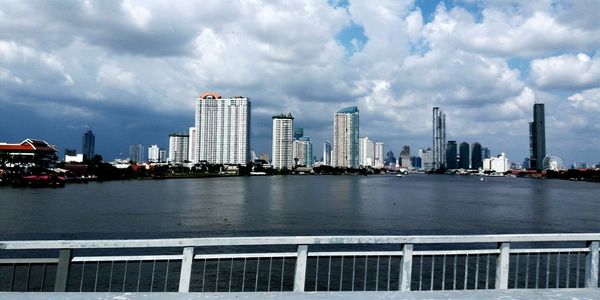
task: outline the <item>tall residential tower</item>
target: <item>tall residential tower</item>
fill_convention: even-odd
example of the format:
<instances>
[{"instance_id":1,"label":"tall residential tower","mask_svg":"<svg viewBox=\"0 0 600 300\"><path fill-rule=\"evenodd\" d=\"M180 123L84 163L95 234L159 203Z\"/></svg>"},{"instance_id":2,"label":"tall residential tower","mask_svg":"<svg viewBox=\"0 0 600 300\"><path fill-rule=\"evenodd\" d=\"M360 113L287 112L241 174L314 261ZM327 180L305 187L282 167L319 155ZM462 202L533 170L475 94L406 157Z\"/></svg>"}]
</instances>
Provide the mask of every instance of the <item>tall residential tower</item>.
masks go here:
<instances>
[{"instance_id":1,"label":"tall residential tower","mask_svg":"<svg viewBox=\"0 0 600 300\"><path fill-rule=\"evenodd\" d=\"M334 114L334 129L333 152L333 156L332 158L334 167L357 167L359 164L359 109L355 106L341 109Z\"/></svg>"},{"instance_id":2,"label":"tall residential tower","mask_svg":"<svg viewBox=\"0 0 600 300\"><path fill-rule=\"evenodd\" d=\"M444 168L446 163L446 129L445 116L439 107L433 107L432 115L433 129L433 169L437 169Z\"/></svg>"},{"instance_id":3,"label":"tall residential tower","mask_svg":"<svg viewBox=\"0 0 600 300\"><path fill-rule=\"evenodd\" d=\"M290 112L287 115L283 114L273 116L272 119L273 124L272 135L272 166L276 169L283 169L285 168L291 170L293 166L293 117Z\"/></svg>"},{"instance_id":4,"label":"tall residential tower","mask_svg":"<svg viewBox=\"0 0 600 300\"><path fill-rule=\"evenodd\" d=\"M83 135L82 143L82 147L83 159L86 160L91 160L95 153L95 136L90 129Z\"/></svg>"},{"instance_id":5,"label":"tall residential tower","mask_svg":"<svg viewBox=\"0 0 600 300\"><path fill-rule=\"evenodd\" d=\"M223 98L217 93L203 93L196 101L195 125L196 129L195 137L196 151L195 162L202 161L206 161L212 164L238 164L245 165L250 159L250 114L251 104L249 98L240 96L229 98Z\"/></svg>"}]
</instances>

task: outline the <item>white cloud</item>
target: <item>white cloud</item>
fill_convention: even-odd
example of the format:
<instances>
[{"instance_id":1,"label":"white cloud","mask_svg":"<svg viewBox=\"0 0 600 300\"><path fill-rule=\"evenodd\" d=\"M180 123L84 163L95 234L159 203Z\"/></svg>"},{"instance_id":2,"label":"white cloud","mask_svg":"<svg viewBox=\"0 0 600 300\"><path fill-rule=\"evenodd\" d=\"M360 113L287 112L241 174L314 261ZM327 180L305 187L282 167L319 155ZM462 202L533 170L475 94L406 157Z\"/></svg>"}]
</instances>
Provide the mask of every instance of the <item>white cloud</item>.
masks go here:
<instances>
[{"instance_id":1,"label":"white cloud","mask_svg":"<svg viewBox=\"0 0 600 300\"><path fill-rule=\"evenodd\" d=\"M574 94L567 98L574 107L584 109L584 110L597 112L600 111L600 88L596 88L592 89L586 90L582 92Z\"/></svg>"},{"instance_id":2,"label":"white cloud","mask_svg":"<svg viewBox=\"0 0 600 300\"><path fill-rule=\"evenodd\" d=\"M569 55L569 54L540 59L536 59L531 62L531 77L538 86L546 88L556 88L569 89L595 87L600 87L600 57L591 58L587 55L581 53L577 55Z\"/></svg>"},{"instance_id":3,"label":"white cloud","mask_svg":"<svg viewBox=\"0 0 600 300\"><path fill-rule=\"evenodd\" d=\"M110 87L127 90L131 92L134 92L136 85L137 80L135 75L122 69L118 66L113 64L107 64L100 67L96 80L100 83Z\"/></svg>"}]
</instances>

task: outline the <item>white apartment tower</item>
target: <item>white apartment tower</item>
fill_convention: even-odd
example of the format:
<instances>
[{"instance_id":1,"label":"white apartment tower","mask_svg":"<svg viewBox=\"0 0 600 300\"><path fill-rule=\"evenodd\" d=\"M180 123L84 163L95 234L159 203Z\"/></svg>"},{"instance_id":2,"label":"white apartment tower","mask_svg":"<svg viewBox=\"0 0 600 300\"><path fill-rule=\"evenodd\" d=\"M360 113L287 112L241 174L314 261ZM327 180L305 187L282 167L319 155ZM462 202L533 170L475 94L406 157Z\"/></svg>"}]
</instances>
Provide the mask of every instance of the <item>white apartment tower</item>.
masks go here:
<instances>
[{"instance_id":1,"label":"white apartment tower","mask_svg":"<svg viewBox=\"0 0 600 300\"><path fill-rule=\"evenodd\" d=\"M364 167L370 166L373 167L375 166L375 158L374 160L375 155L374 142L370 140L369 139L368 137L364 137L359 139L359 164Z\"/></svg>"},{"instance_id":2,"label":"white apartment tower","mask_svg":"<svg viewBox=\"0 0 600 300\"><path fill-rule=\"evenodd\" d=\"M160 148L157 146L159 145L151 145L148 149L148 161L151 162L159 162L159 154Z\"/></svg>"},{"instance_id":3,"label":"white apartment tower","mask_svg":"<svg viewBox=\"0 0 600 300\"><path fill-rule=\"evenodd\" d=\"M323 145L323 164L329 166L333 165L332 164L332 147L330 142L329 141L325 141Z\"/></svg>"},{"instance_id":4,"label":"white apartment tower","mask_svg":"<svg viewBox=\"0 0 600 300\"><path fill-rule=\"evenodd\" d=\"M273 116L272 119L273 124L272 147L272 164L273 168L278 169L286 168L291 170L294 164L293 157L293 118L290 112L287 115L283 114Z\"/></svg>"},{"instance_id":5,"label":"white apartment tower","mask_svg":"<svg viewBox=\"0 0 600 300\"><path fill-rule=\"evenodd\" d=\"M313 158L312 143L309 137L304 136L293 141L293 154L294 164L298 166L304 166L308 167L312 166L313 162Z\"/></svg>"},{"instance_id":6,"label":"white apartment tower","mask_svg":"<svg viewBox=\"0 0 600 300\"><path fill-rule=\"evenodd\" d=\"M189 130L189 135L188 152L188 156L187 160L190 162L196 162L196 127L190 127Z\"/></svg>"},{"instance_id":7,"label":"white apartment tower","mask_svg":"<svg viewBox=\"0 0 600 300\"><path fill-rule=\"evenodd\" d=\"M374 163L376 168L383 168L384 166L384 143L382 142L376 142L375 144L374 159Z\"/></svg>"},{"instance_id":8,"label":"white apartment tower","mask_svg":"<svg viewBox=\"0 0 600 300\"><path fill-rule=\"evenodd\" d=\"M173 133L169 135L169 158L168 160L172 163L184 163L188 158L189 135L185 133Z\"/></svg>"},{"instance_id":9,"label":"white apartment tower","mask_svg":"<svg viewBox=\"0 0 600 300\"><path fill-rule=\"evenodd\" d=\"M357 107L347 107L336 112L334 116L334 133L332 163L333 167L348 167L353 168L359 166L359 112Z\"/></svg>"},{"instance_id":10,"label":"white apartment tower","mask_svg":"<svg viewBox=\"0 0 600 300\"><path fill-rule=\"evenodd\" d=\"M251 104L249 98L240 96L229 98L223 98L217 93L203 93L196 101L195 128L195 150L196 154L194 162L205 161L212 164L236 164L245 165L250 159L249 137L250 129L250 114Z\"/></svg>"}]
</instances>

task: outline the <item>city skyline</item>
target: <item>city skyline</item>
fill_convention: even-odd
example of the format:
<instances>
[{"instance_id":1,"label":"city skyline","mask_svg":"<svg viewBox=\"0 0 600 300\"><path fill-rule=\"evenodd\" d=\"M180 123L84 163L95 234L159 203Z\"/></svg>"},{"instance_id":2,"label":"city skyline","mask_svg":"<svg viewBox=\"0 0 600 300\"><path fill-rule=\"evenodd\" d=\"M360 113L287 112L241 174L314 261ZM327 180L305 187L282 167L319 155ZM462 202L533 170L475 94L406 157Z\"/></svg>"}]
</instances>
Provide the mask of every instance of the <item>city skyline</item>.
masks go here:
<instances>
[{"instance_id":1,"label":"city skyline","mask_svg":"<svg viewBox=\"0 0 600 300\"><path fill-rule=\"evenodd\" d=\"M313 153L322 153L322 141L332 140L330 115L339 107L358 106L361 110L361 135L385 143L387 149L399 153L404 144L416 149L430 147L430 111L433 106L443 107L447 121L447 136L458 141L476 141L492 150L492 156L504 151L513 162L529 157L528 124L533 103L545 103L547 153L558 154L568 163L583 161L593 164L599 162L600 58L598 54L600 31L596 14L600 4L593 1L514 3L455 1L444 3L435 1L359 3L352 1L308 1L304 3L202 3L203 10L194 9L201 3L175 2L166 7L162 2L77 2L57 4L20 1L0 4L0 112L3 116L0 132L0 142L17 142L27 138L44 139L62 149L81 149L81 133L91 129L96 137L95 151L107 160L127 156L128 145L158 145L166 149L170 132L187 130L193 123L194 98L205 90L216 90L228 95L246 95L253 100L251 147L258 153L268 153L271 146L271 115L283 111L292 113L314 142Z\"/></svg>"}]
</instances>

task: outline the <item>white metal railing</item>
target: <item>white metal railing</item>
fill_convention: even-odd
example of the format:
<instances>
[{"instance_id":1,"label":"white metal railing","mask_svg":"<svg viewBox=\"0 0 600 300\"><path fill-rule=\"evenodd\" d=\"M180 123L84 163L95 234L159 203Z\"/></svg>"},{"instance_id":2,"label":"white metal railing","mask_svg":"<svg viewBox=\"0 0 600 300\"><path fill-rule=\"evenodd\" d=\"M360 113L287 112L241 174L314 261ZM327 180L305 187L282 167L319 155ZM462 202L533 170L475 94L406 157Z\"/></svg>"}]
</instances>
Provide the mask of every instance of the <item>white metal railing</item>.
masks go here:
<instances>
[{"instance_id":1,"label":"white metal railing","mask_svg":"<svg viewBox=\"0 0 600 300\"><path fill-rule=\"evenodd\" d=\"M539 288L598 288L600 232L580 234L525 234L491 235L413 236L311 236L112 240L4 241L0 241L0 291L201 291L311 291L397 290L404 291L413 290ZM127 248L146 249L134 251L143 252L152 249L160 254L144 255L73 255L87 248L97 252ZM19 252L30 251L58 251L58 257L21 257ZM354 250L357 245L387 249ZM241 252L257 246L261 252L247 253ZM273 251L274 247L287 247L287 251ZM221 249L216 253L205 253L212 249ZM315 249L325 246L334 250ZM222 253L235 248L235 253ZM289 247L295 247L296 252L290 252ZM510 247L516 243L522 247Z\"/></svg>"}]
</instances>

